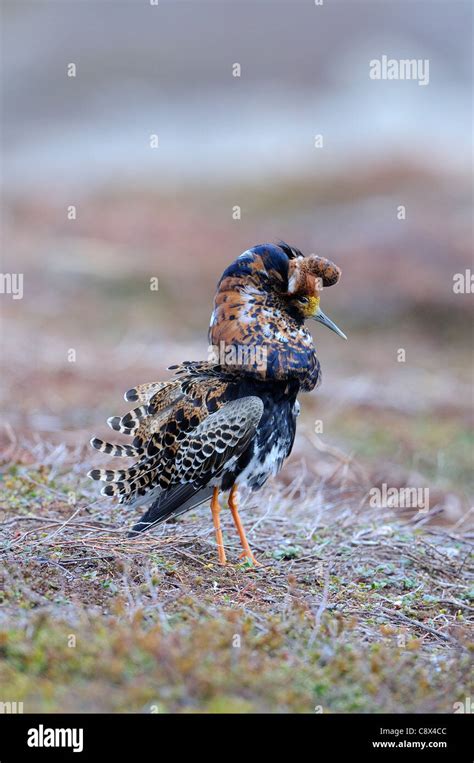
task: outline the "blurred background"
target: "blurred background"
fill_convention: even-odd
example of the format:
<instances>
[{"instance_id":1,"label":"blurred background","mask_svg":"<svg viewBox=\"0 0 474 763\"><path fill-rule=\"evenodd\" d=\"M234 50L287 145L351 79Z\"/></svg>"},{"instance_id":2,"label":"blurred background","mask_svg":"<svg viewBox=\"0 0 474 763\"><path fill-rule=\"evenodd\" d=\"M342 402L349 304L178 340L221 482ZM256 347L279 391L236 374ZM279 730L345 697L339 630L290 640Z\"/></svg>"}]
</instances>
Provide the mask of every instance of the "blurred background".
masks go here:
<instances>
[{"instance_id":1,"label":"blurred background","mask_svg":"<svg viewBox=\"0 0 474 763\"><path fill-rule=\"evenodd\" d=\"M316 324L314 334L323 370L323 387L302 399L303 423L295 452L316 466L324 461L324 448L334 448L356 459L373 484L431 486L431 503L440 507L446 520L455 523L470 504L472 465L472 294L453 292L453 277L472 267L472 115L471 6L469 2L339 1L244 2L150 1L2 1L2 273L24 273L24 299L1 295L2 386L5 446L21 438L76 445L103 431L104 417L125 411L121 393L136 383L162 378L171 362L207 357L207 330L216 281L228 263L253 244L283 239L307 253L315 252L335 260L344 269L340 286L324 293L322 308L350 336L347 344ZM429 59L429 83L369 79L369 61L381 57ZM316 420L323 422L318 449L306 446ZM150 278L159 278L159 291L150 290ZM151 135L158 135L158 148L150 147Z\"/></svg>"}]
</instances>

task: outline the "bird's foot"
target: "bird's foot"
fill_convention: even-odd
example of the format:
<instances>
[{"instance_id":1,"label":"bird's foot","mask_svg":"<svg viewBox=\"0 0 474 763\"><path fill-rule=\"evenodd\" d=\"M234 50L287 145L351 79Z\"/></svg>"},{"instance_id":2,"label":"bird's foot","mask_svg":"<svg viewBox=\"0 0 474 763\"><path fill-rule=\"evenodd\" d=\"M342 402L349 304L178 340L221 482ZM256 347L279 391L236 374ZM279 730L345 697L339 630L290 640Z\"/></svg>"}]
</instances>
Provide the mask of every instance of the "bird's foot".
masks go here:
<instances>
[{"instance_id":1,"label":"bird's foot","mask_svg":"<svg viewBox=\"0 0 474 763\"><path fill-rule=\"evenodd\" d=\"M251 564L252 566L259 567L263 566L255 557L251 550L249 549L244 551L240 554L239 558L245 560Z\"/></svg>"}]
</instances>

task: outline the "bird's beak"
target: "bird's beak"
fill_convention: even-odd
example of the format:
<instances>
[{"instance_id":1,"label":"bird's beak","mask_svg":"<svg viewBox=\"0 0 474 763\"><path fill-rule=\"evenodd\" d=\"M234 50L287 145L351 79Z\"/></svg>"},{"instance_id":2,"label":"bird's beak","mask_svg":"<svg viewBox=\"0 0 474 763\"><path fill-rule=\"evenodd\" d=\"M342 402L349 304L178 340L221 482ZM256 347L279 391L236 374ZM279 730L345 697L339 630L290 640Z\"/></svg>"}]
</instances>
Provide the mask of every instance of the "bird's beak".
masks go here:
<instances>
[{"instance_id":1,"label":"bird's beak","mask_svg":"<svg viewBox=\"0 0 474 763\"><path fill-rule=\"evenodd\" d=\"M314 320L326 326L332 330L337 334L344 339L347 339L346 335L338 328L338 326L325 315L319 307L313 317Z\"/></svg>"}]
</instances>

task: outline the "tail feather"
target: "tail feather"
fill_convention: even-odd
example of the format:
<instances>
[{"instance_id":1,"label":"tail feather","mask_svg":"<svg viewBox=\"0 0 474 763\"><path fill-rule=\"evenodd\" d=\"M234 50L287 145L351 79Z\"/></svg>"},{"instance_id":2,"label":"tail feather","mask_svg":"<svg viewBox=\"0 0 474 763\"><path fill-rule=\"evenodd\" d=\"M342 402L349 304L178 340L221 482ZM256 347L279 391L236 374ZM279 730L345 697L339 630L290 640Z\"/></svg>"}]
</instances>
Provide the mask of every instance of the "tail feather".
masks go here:
<instances>
[{"instance_id":1,"label":"tail feather","mask_svg":"<svg viewBox=\"0 0 474 763\"><path fill-rule=\"evenodd\" d=\"M136 402L148 404L152 396L170 384L170 382L157 382L153 383L148 383L139 385L127 391L124 395L124 399L129 402Z\"/></svg>"},{"instance_id":2,"label":"tail feather","mask_svg":"<svg viewBox=\"0 0 474 763\"><path fill-rule=\"evenodd\" d=\"M116 444L104 441L98 438L92 438L90 443L93 448L99 451L115 457L139 458L143 453L143 449L128 445Z\"/></svg>"},{"instance_id":3,"label":"tail feather","mask_svg":"<svg viewBox=\"0 0 474 763\"><path fill-rule=\"evenodd\" d=\"M130 435L135 434L139 427L141 422L148 414L148 405L142 405L129 412L122 417L116 416L107 418L108 425L115 431Z\"/></svg>"},{"instance_id":4,"label":"tail feather","mask_svg":"<svg viewBox=\"0 0 474 763\"><path fill-rule=\"evenodd\" d=\"M213 490L211 486L197 487L190 483L184 483L176 486L168 490L162 492L139 521L128 534L130 538L135 537L139 534L165 521L172 515L177 516L193 508L195 508L206 501L211 497Z\"/></svg>"},{"instance_id":5,"label":"tail feather","mask_svg":"<svg viewBox=\"0 0 474 763\"><path fill-rule=\"evenodd\" d=\"M93 469L88 472L88 477L94 480L98 480L108 482L120 482L132 479L139 474L139 470L133 466L132 468L125 470L117 470Z\"/></svg>"},{"instance_id":6,"label":"tail feather","mask_svg":"<svg viewBox=\"0 0 474 763\"><path fill-rule=\"evenodd\" d=\"M159 519L173 513L189 500L193 501L200 489L193 486L170 488L177 454L188 435L208 413L206 400L210 387L217 397L224 389L215 382L208 379L217 373L217 367L209 368L209 364L184 364L176 369L178 377L166 382L156 382L139 385L125 392L125 399L138 405L123 416L111 416L107 422L114 431L131 436L131 445L117 444L94 438L90 443L95 449L108 455L136 459L129 468L113 469L94 468L89 473L89 477L106 483L101 491L102 495L119 498L119 502L128 506L153 505L155 512L159 510ZM197 460L198 467L206 454L194 453L195 447L189 458L191 466Z\"/></svg>"}]
</instances>

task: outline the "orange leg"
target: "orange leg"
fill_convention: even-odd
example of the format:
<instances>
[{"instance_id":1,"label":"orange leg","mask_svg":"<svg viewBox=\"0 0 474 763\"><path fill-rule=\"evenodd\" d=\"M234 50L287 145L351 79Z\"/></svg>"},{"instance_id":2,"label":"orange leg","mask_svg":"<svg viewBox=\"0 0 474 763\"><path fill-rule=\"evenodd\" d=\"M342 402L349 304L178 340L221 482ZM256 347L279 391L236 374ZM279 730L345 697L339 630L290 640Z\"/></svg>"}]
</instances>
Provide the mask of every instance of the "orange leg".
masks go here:
<instances>
[{"instance_id":1,"label":"orange leg","mask_svg":"<svg viewBox=\"0 0 474 763\"><path fill-rule=\"evenodd\" d=\"M219 494L219 490L215 486L211 501L211 509L212 513L217 545L219 562L224 565L226 564L226 557L223 540L223 536L220 521L220 513L221 509L218 498Z\"/></svg>"},{"instance_id":2,"label":"orange leg","mask_svg":"<svg viewBox=\"0 0 474 763\"><path fill-rule=\"evenodd\" d=\"M244 529L238 512L237 497L237 489L235 485L231 489L229 496L229 500L228 500L234 522L238 531L241 543L244 550L241 556L247 558L254 566L261 566L254 556L247 541Z\"/></svg>"}]
</instances>

